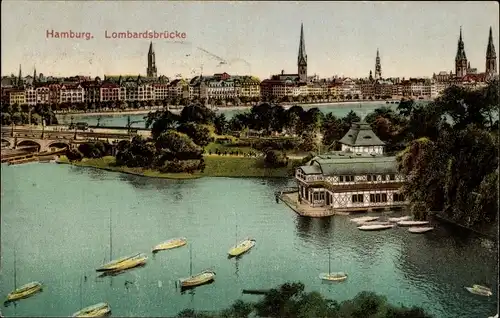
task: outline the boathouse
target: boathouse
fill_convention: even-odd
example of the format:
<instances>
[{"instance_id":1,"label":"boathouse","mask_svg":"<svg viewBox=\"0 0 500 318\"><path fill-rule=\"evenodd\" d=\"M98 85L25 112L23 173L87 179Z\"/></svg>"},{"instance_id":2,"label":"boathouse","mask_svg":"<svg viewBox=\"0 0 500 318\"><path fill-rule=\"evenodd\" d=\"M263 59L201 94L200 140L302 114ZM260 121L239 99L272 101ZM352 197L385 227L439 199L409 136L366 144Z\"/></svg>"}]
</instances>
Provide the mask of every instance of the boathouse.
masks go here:
<instances>
[{"instance_id":1,"label":"boathouse","mask_svg":"<svg viewBox=\"0 0 500 318\"><path fill-rule=\"evenodd\" d=\"M372 130L369 124L361 122L353 123L351 128L339 142L341 146L341 151L332 152L327 154L316 156L305 165L297 168L295 175L298 187L300 201L313 207L323 206L338 211L347 211L366 210L384 208L401 207L407 204L405 197L399 192L406 178L398 172L396 158L395 156L385 156L384 151L384 142L380 140Z\"/></svg>"}]
</instances>

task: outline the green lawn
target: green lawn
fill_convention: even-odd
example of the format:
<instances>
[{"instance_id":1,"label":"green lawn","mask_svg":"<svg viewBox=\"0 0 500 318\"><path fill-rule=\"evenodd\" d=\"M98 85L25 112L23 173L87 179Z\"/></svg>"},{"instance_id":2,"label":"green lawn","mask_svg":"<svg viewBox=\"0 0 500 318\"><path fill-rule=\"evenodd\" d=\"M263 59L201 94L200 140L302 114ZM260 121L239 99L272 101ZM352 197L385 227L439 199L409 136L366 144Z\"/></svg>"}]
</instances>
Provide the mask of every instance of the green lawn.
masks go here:
<instances>
[{"instance_id":1,"label":"green lawn","mask_svg":"<svg viewBox=\"0 0 500 318\"><path fill-rule=\"evenodd\" d=\"M76 166L87 167L92 167L106 170L150 177L174 179L191 179L203 177L288 177L292 175L292 165L294 161L292 159L288 167L278 168L267 168L263 167L263 158L236 157L232 156L213 156L204 156L206 167L203 173L197 172L192 174L186 173L162 173L157 170L138 168L119 167L115 166L115 158L111 156L107 156L99 159L88 159L86 158L79 162L70 162L64 155L58 160L62 163L72 164Z\"/></svg>"},{"instance_id":2,"label":"green lawn","mask_svg":"<svg viewBox=\"0 0 500 318\"><path fill-rule=\"evenodd\" d=\"M257 150L250 147L239 147L229 146L222 144L220 144L213 142L209 144L205 147L206 154L210 151L214 154L217 149L221 152L228 151L226 152L237 151L245 153L248 153L252 151L255 153L259 153L261 152Z\"/></svg>"}]
</instances>

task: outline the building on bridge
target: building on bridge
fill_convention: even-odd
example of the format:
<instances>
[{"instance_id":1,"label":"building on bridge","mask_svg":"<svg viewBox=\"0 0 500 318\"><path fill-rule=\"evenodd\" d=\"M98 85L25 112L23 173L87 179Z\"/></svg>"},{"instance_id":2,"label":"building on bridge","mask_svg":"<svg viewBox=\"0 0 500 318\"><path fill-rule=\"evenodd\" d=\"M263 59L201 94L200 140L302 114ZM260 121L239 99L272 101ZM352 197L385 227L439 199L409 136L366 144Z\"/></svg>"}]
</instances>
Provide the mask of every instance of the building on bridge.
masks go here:
<instances>
[{"instance_id":1,"label":"building on bridge","mask_svg":"<svg viewBox=\"0 0 500 318\"><path fill-rule=\"evenodd\" d=\"M405 197L399 192L406 177L398 172L396 157L384 155L384 144L373 132L367 123L354 123L345 136L339 141L342 145L342 151L334 152L323 155L316 156L305 165L297 168L295 173L299 194L299 201L308 205L316 207L321 206L331 208L335 211L351 211L397 207L401 207L407 204Z\"/></svg>"}]
</instances>

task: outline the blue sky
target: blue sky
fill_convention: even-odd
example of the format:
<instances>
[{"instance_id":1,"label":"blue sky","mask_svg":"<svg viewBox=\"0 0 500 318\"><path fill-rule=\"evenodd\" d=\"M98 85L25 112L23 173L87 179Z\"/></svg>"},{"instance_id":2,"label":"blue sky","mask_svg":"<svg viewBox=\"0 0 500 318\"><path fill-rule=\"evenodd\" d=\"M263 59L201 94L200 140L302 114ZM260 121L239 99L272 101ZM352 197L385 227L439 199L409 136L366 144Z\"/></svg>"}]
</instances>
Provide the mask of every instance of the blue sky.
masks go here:
<instances>
[{"instance_id":1,"label":"blue sky","mask_svg":"<svg viewBox=\"0 0 500 318\"><path fill-rule=\"evenodd\" d=\"M472 67L477 67L480 72L484 71L489 27L493 27L494 45L499 54L499 3L492 1L445 2L230 2L90 1L2 1L2 66L2 74L18 73L18 66L22 64L23 74L32 74L34 65L38 72L59 76L80 75L101 76L105 74L146 74L149 39L105 39L105 33L129 31L143 32L147 30L186 32L185 43L175 43L171 40L159 39L154 41L158 73L172 77L179 73L187 77L199 74L203 64L203 75L226 71L231 74L253 74L263 79L282 70L295 74L299 41L300 23L304 22L304 28L309 75L317 73L320 77L341 76L364 77L374 68L376 49L380 49L383 77L431 76L433 72L454 70L454 63L460 26L462 26L466 53ZM46 30L84 32L91 32L94 39L47 39ZM232 63L224 65L198 48L198 46Z\"/></svg>"}]
</instances>

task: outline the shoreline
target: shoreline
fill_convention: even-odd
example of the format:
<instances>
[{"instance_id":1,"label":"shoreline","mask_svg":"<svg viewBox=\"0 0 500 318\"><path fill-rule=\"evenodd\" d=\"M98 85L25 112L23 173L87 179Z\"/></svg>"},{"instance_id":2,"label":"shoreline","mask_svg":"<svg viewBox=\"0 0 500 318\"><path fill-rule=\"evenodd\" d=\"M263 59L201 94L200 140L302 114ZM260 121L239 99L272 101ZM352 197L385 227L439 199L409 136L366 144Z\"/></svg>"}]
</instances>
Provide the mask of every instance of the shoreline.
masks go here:
<instances>
[{"instance_id":1,"label":"shoreline","mask_svg":"<svg viewBox=\"0 0 500 318\"><path fill-rule=\"evenodd\" d=\"M157 107L149 109L141 109L133 110L115 111L87 112L79 112L57 113L54 114L58 117L63 117L72 116L76 117L93 116L109 116L136 115L147 114L153 111L161 110L165 109L162 107ZM304 107L323 107L335 105L352 104L387 104L383 100L351 100L349 101L335 101L331 102L311 103L291 103L284 106L285 107L290 107L296 105ZM217 107L216 111L221 112L227 111L250 110L253 106L228 106L226 107ZM171 113L180 112L182 108L176 109L170 109ZM394 104L388 104L386 105L396 105Z\"/></svg>"},{"instance_id":2,"label":"shoreline","mask_svg":"<svg viewBox=\"0 0 500 318\"><path fill-rule=\"evenodd\" d=\"M70 162L64 154L56 160L56 164L64 164L78 167L99 169L107 171L152 178L175 180L185 180L198 179L206 177L244 178L290 178L294 176L287 174L289 167L283 168L268 169L264 168L255 168L251 171L255 174L250 173L240 174L246 169L240 169L234 170L238 173L232 173L227 169L217 170L220 165L229 167L231 165L224 164L224 160L228 161L228 158L212 158L212 161L205 156L205 161L207 165L204 172L196 172L192 174L186 173L162 173L156 170L140 168L118 167L110 165L116 158L109 156L96 159L92 159L86 158L82 161ZM256 163L256 158L237 157L236 160L241 160L241 162L237 162L237 168L244 164L244 162L254 164ZM276 173L265 173L270 171Z\"/></svg>"}]
</instances>

